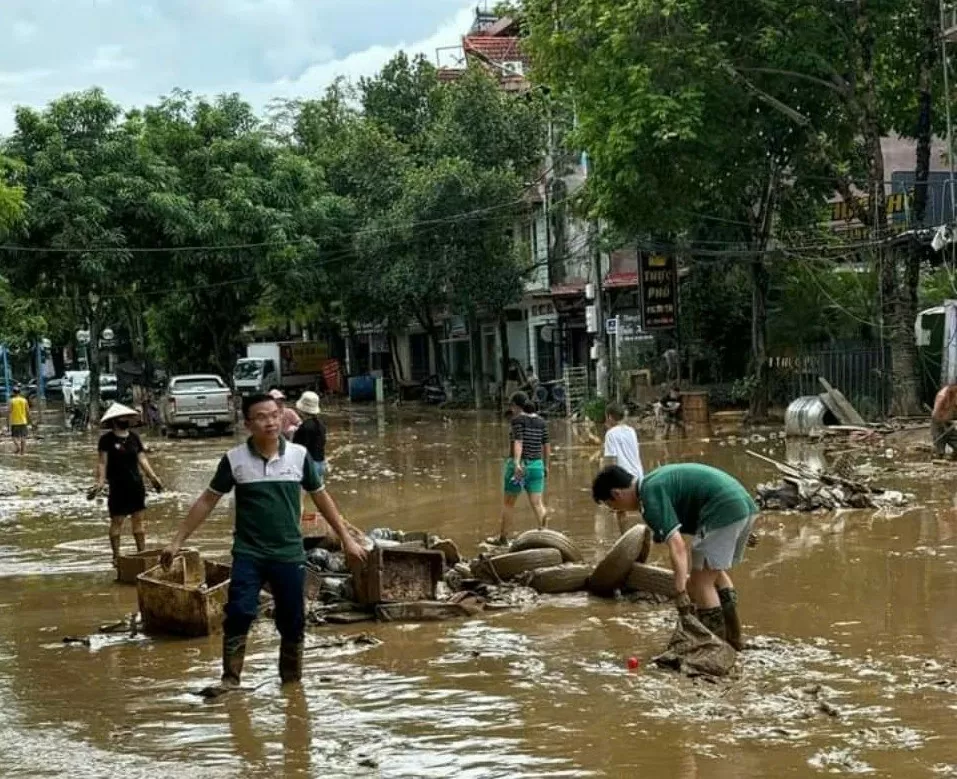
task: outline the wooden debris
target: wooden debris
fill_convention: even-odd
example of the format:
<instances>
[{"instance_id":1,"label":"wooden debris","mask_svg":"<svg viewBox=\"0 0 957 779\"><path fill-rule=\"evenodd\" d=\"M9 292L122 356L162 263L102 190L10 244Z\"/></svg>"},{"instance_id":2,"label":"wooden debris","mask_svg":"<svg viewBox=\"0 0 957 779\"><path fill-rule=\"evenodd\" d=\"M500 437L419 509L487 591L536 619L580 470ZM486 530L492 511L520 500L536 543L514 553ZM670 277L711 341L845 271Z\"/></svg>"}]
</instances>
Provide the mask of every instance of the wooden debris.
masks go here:
<instances>
[{"instance_id":1,"label":"wooden debris","mask_svg":"<svg viewBox=\"0 0 957 779\"><path fill-rule=\"evenodd\" d=\"M866 422L841 392L830 385L824 377L819 377L819 381L825 390L820 397L827 407L838 419L844 425L866 428Z\"/></svg>"},{"instance_id":2,"label":"wooden debris","mask_svg":"<svg viewBox=\"0 0 957 779\"><path fill-rule=\"evenodd\" d=\"M757 486L757 503L764 510L795 510L802 511L831 510L839 508L872 508L899 507L907 504L908 498L903 493L875 488L839 475L818 472L806 467L789 465L749 450L747 454L774 465L784 477L781 482L761 484Z\"/></svg>"}]
</instances>

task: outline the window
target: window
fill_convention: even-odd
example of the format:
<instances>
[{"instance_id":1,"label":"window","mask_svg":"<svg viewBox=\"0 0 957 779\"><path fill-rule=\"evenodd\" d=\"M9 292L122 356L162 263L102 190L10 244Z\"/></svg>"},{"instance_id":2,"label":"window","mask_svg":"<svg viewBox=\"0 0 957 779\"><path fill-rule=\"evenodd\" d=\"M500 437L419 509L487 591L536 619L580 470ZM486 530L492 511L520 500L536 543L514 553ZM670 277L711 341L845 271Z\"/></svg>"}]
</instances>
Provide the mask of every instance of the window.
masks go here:
<instances>
[{"instance_id":1,"label":"window","mask_svg":"<svg viewBox=\"0 0 957 779\"><path fill-rule=\"evenodd\" d=\"M196 377L194 378L175 380L171 386L172 393L190 393L207 392L216 391L227 387L218 377Z\"/></svg>"}]
</instances>

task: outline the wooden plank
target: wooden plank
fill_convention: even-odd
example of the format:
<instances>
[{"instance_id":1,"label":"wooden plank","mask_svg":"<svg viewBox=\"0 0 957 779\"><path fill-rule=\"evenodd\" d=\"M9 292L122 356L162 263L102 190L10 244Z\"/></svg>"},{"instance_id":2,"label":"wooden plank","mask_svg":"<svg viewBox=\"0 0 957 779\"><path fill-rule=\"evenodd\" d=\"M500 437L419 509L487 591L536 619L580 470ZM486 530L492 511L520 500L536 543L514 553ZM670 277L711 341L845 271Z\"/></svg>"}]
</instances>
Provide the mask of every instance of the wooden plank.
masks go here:
<instances>
[{"instance_id":1,"label":"wooden plank","mask_svg":"<svg viewBox=\"0 0 957 779\"><path fill-rule=\"evenodd\" d=\"M822 392L818 396L832 415L842 424L846 424L846 417L844 414L842 409L835 403L833 398L826 392Z\"/></svg>"},{"instance_id":2,"label":"wooden plank","mask_svg":"<svg viewBox=\"0 0 957 779\"><path fill-rule=\"evenodd\" d=\"M843 425L862 426L866 425L865 421L853 406L840 391L832 387L823 377L819 377L819 381L824 388L831 401L837 406L841 413L836 415ZM831 408L830 402L824 401L827 406Z\"/></svg>"}]
</instances>

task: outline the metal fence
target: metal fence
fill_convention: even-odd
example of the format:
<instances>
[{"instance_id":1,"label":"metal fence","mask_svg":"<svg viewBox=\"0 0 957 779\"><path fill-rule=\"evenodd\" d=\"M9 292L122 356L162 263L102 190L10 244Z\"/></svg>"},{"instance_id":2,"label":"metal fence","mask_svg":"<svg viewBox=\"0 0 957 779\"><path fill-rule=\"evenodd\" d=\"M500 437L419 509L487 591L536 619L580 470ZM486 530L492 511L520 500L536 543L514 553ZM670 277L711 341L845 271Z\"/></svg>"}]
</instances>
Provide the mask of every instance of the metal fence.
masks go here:
<instances>
[{"instance_id":1,"label":"metal fence","mask_svg":"<svg viewBox=\"0 0 957 779\"><path fill-rule=\"evenodd\" d=\"M818 378L823 377L832 385L841 391L867 420L886 416L889 412L891 396L891 369L890 348L872 344L854 344L841 347L805 351L800 353L770 358L772 402L785 407L797 397L819 394L822 390Z\"/></svg>"}]
</instances>

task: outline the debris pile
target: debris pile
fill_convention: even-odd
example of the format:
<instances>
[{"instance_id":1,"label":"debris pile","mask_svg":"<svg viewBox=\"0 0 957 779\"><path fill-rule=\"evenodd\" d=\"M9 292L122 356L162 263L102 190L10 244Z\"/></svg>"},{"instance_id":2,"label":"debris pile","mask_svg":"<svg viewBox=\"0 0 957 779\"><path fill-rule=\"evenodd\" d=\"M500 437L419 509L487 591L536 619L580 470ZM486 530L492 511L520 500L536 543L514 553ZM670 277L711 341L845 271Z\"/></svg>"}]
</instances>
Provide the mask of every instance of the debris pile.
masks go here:
<instances>
[{"instance_id":1,"label":"debris pile","mask_svg":"<svg viewBox=\"0 0 957 779\"><path fill-rule=\"evenodd\" d=\"M566 535L550 529L527 530L508 545L483 544L483 551L472 560L463 560L454 542L424 533L408 533L382 528L369 531L364 540L369 553L366 563L350 570L334 534L309 540L307 595L309 601L308 620L311 625L341 624L377 619L381 621L431 621L473 616L484 611L519 608L535 603L541 594L587 591L608 597L618 592L639 592L651 599L666 600L673 592L673 573L644 564L649 552L650 538L644 526L635 526L623 536L596 567L584 563L580 550Z\"/></svg>"},{"instance_id":2,"label":"debris pile","mask_svg":"<svg viewBox=\"0 0 957 779\"><path fill-rule=\"evenodd\" d=\"M776 511L796 511L809 512L842 508L864 509L869 508L896 508L907 506L911 497L898 491L873 487L868 484L850 479L836 473L819 472L810 468L785 464L749 450L749 455L774 465L784 478L777 482L759 484L756 490L756 499L760 509Z\"/></svg>"}]
</instances>

